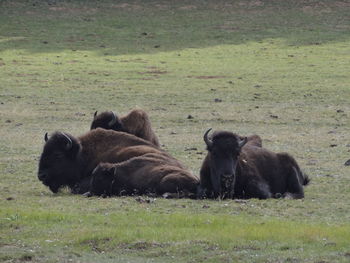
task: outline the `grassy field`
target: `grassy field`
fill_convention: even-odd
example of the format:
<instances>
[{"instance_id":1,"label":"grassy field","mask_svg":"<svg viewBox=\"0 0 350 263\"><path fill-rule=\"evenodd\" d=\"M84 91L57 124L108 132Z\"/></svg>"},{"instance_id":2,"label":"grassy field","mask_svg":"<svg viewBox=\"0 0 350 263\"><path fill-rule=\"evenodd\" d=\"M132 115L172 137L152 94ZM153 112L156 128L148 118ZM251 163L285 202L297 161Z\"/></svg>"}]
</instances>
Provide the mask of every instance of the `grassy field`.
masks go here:
<instances>
[{"instance_id":1,"label":"grassy field","mask_svg":"<svg viewBox=\"0 0 350 263\"><path fill-rule=\"evenodd\" d=\"M350 166L343 165L350 157L350 1L281 0L277 1L243 0L231 1L160 1L120 1L0 0L0 262L271 262L308 262L317 263L350 262ZM88 131L94 111L112 110L123 115L136 106L149 112L153 126L164 148L198 174L205 152L203 133L208 128L229 130L243 135L260 134L267 149L292 153L313 182L307 186L304 200L168 200L160 198L132 197L101 199L70 195L67 191L54 195L38 181L36 173L45 133L58 130L80 135Z\"/></svg>"}]
</instances>

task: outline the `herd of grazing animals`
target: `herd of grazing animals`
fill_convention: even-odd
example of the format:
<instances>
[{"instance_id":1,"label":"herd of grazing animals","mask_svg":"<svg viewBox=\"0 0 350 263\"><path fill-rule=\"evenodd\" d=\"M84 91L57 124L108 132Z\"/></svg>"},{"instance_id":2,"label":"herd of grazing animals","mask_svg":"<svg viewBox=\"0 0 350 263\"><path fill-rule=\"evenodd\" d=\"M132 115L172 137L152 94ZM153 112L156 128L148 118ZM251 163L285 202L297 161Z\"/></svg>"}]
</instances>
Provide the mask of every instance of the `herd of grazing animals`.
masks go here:
<instances>
[{"instance_id":1,"label":"herd of grazing animals","mask_svg":"<svg viewBox=\"0 0 350 263\"><path fill-rule=\"evenodd\" d=\"M216 131L209 137L210 129L204 134L204 139L207 149L207 153L200 170L200 178L192 174L183 164L161 148L157 137L153 130L147 113L139 109L135 109L125 116L119 117L111 111L99 113L95 112L90 131L78 137L62 132L55 132L49 137L45 134L45 143L39 162L38 179L55 194L63 187L68 187L72 193L77 194L104 196L113 196L143 194L160 195L170 197L207 198L238 198L242 199L251 198L257 198L261 199L287 197L298 199L304 197L303 187L308 184L309 178L301 170L294 158L287 153L274 153L262 147L262 139L257 135L245 137L226 131Z\"/></svg>"}]
</instances>

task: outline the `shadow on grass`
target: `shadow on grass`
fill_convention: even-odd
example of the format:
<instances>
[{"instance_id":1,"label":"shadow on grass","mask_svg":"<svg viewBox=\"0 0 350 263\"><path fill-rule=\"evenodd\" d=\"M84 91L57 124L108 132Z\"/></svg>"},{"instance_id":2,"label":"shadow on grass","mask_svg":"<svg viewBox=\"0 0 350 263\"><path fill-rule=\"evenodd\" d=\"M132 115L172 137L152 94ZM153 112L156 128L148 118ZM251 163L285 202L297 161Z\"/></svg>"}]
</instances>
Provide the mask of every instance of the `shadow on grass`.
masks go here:
<instances>
[{"instance_id":1,"label":"shadow on grass","mask_svg":"<svg viewBox=\"0 0 350 263\"><path fill-rule=\"evenodd\" d=\"M339 42L349 40L350 24L349 25L350 3L340 1L303 1L296 3L292 0L282 1L243 0L239 1L172 1L168 0L148 1L135 0L122 2L107 0L96 1L20 0L13 1L5 0L0 3L0 52L16 49L34 53L49 52L58 52L66 50L79 51L94 51L100 55L146 54L159 52L180 50L188 48L200 48L221 45L238 45L253 41L258 42L267 39L282 39L286 45L319 45L329 42Z\"/></svg>"}]
</instances>

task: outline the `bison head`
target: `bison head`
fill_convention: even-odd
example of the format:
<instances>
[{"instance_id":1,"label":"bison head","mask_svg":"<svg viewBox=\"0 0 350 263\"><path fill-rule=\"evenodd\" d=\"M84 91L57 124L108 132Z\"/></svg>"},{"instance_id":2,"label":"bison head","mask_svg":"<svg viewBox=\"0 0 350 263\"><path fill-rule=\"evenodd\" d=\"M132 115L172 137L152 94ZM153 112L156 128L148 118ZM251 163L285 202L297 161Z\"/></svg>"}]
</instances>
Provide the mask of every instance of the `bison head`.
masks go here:
<instances>
[{"instance_id":1,"label":"bison head","mask_svg":"<svg viewBox=\"0 0 350 263\"><path fill-rule=\"evenodd\" d=\"M112 193L112 188L115 181L116 176L115 174L115 170L112 164L106 163L100 163L100 164L96 166L92 173L92 178L90 184L90 192L92 195L105 196L110 196Z\"/></svg>"},{"instance_id":2,"label":"bison head","mask_svg":"<svg viewBox=\"0 0 350 263\"><path fill-rule=\"evenodd\" d=\"M208 135L211 129L210 129L205 132L204 136L204 140L207 146L209 160L210 172L210 178L215 198L219 196L224 197L232 197L234 184L235 182L236 170L238 162L238 158L242 147L247 143L247 138L242 139L237 135L231 132L223 131L218 131L214 132L210 139Z\"/></svg>"},{"instance_id":3,"label":"bison head","mask_svg":"<svg viewBox=\"0 0 350 263\"><path fill-rule=\"evenodd\" d=\"M114 112L110 111L103 112L99 114L98 115L96 110L91 126L90 130L98 128L109 129L111 129L117 131L124 131L120 120L116 114Z\"/></svg>"},{"instance_id":4,"label":"bison head","mask_svg":"<svg viewBox=\"0 0 350 263\"><path fill-rule=\"evenodd\" d=\"M81 148L81 146L77 139L70 135L60 132L56 132L49 138L45 133L45 144L39 161L38 178L44 185L48 186L53 193L57 193L60 187L66 186L73 187L77 183L80 178L81 171L83 167L79 159Z\"/></svg>"}]
</instances>

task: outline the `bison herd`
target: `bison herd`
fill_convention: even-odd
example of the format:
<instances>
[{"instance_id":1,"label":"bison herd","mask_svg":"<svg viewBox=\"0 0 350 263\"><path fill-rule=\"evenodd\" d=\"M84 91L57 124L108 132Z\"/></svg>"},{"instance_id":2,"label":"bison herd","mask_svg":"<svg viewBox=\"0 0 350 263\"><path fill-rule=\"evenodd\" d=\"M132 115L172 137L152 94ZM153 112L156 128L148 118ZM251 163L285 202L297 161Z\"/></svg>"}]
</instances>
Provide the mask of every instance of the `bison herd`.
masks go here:
<instances>
[{"instance_id":1,"label":"bison herd","mask_svg":"<svg viewBox=\"0 0 350 263\"><path fill-rule=\"evenodd\" d=\"M262 139L257 135L244 137L228 131L215 131L210 135L211 129L206 131L203 138L207 149L207 154L203 161L199 178L191 173L183 164L161 148L157 137L153 130L147 112L137 109L124 116L119 117L111 111L99 113L95 112L90 131L78 137L62 132L56 132L49 136L45 134L45 143L39 162L38 179L54 193L58 192L61 187L68 187L73 194L105 196L136 195L161 195L169 197L208 198L238 198L242 199L251 198L257 198L261 199L287 197L298 199L304 197L303 187L308 184L309 178L302 172L295 159L287 153L274 153L262 147Z\"/></svg>"}]
</instances>

